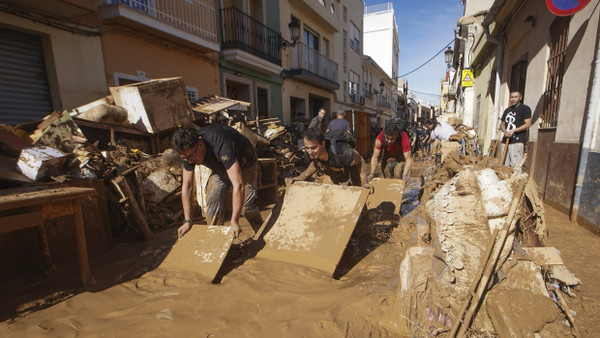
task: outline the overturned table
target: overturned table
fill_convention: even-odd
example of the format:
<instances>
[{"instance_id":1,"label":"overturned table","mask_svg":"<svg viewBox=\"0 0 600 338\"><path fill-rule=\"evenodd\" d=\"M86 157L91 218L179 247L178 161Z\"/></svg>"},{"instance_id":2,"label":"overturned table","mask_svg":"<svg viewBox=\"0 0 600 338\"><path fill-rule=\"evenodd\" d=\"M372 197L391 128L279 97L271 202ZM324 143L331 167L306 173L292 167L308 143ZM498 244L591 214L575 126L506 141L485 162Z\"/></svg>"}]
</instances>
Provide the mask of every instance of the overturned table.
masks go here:
<instances>
[{"instance_id":1,"label":"overturned table","mask_svg":"<svg viewBox=\"0 0 600 338\"><path fill-rule=\"evenodd\" d=\"M14 189L0 190L0 233L4 233L36 226L38 232L41 249L45 263L48 267L52 265L50 251L44 226L45 220L71 214L74 216L75 237L77 242L77 248L82 280L85 285L91 278L88 261L87 249L81 207L81 199L94 195L96 191L92 188L68 187L29 187Z\"/></svg>"}]
</instances>

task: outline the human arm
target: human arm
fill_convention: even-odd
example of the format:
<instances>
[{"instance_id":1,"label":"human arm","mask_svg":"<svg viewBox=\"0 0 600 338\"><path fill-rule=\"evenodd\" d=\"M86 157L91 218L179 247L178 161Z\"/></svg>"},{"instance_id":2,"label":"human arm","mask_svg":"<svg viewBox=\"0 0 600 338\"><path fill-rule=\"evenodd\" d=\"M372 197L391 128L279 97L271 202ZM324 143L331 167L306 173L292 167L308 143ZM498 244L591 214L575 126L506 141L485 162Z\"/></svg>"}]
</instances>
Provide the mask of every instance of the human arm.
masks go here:
<instances>
[{"instance_id":1,"label":"human arm","mask_svg":"<svg viewBox=\"0 0 600 338\"><path fill-rule=\"evenodd\" d=\"M242 171L238 161L236 160L231 167L227 170L227 174L230 181L232 185L232 214L230 223L231 229L232 234L234 238L238 236L241 230L239 223L239 220L243 206L245 197L245 188L243 180Z\"/></svg>"},{"instance_id":2,"label":"human arm","mask_svg":"<svg viewBox=\"0 0 600 338\"><path fill-rule=\"evenodd\" d=\"M510 131L503 130L505 136L510 137L511 137L515 134L514 133L523 131L528 129L531 125L531 118L526 118L528 119L524 119L524 124L519 127L514 129ZM504 124L504 121L501 125L501 129Z\"/></svg>"},{"instance_id":3,"label":"human arm","mask_svg":"<svg viewBox=\"0 0 600 338\"><path fill-rule=\"evenodd\" d=\"M191 211L192 199L194 176L194 171L184 169L182 176L182 191L181 195L182 205L184 217L184 222L178 229L178 238L180 238L191 229L191 222L185 222L191 220Z\"/></svg>"},{"instance_id":4,"label":"human arm","mask_svg":"<svg viewBox=\"0 0 600 338\"><path fill-rule=\"evenodd\" d=\"M314 163L314 162L311 161L309 165L299 176L290 178L289 182L291 183L295 181L303 181L307 179L313 175L316 171L316 167Z\"/></svg>"},{"instance_id":5,"label":"human arm","mask_svg":"<svg viewBox=\"0 0 600 338\"><path fill-rule=\"evenodd\" d=\"M405 163L403 171L403 179L407 179L412 163L412 155L411 151L407 151L409 152L404 152Z\"/></svg>"},{"instance_id":6,"label":"human arm","mask_svg":"<svg viewBox=\"0 0 600 338\"><path fill-rule=\"evenodd\" d=\"M370 167L369 178L372 178L374 175L376 170L378 159L379 155L380 156L382 144L381 143L377 138L375 141L373 153L372 158L371 156Z\"/></svg>"}]
</instances>

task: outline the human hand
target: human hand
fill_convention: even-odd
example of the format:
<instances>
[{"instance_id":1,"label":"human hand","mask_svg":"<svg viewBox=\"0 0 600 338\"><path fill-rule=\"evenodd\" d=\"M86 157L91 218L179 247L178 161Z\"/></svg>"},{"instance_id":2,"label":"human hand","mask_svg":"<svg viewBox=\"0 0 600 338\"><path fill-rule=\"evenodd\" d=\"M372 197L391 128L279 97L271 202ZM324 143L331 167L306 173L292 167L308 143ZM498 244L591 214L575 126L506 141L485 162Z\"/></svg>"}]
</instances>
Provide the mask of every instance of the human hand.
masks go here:
<instances>
[{"instance_id":1,"label":"human hand","mask_svg":"<svg viewBox=\"0 0 600 338\"><path fill-rule=\"evenodd\" d=\"M375 175L372 173L368 175L367 174L366 180L367 178L367 182L369 182L373 179Z\"/></svg>"},{"instance_id":2,"label":"human hand","mask_svg":"<svg viewBox=\"0 0 600 338\"><path fill-rule=\"evenodd\" d=\"M186 233L191 229L191 223L186 222L178 228L177 233L178 231L178 239L179 239Z\"/></svg>"},{"instance_id":3,"label":"human hand","mask_svg":"<svg viewBox=\"0 0 600 338\"><path fill-rule=\"evenodd\" d=\"M514 132L515 131L505 131L504 134L506 137L511 138L513 136Z\"/></svg>"},{"instance_id":4,"label":"human hand","mask_svg":"<svg viewBox=\"0 0 600 338\"><path fill-rule=\"evenodd\" d=\"M230 227L230 230L232 234L233 238L237 238L241 232L242 231L241 228L238 223L233 223L233 221Z\"/></svg>"}]
</instances>

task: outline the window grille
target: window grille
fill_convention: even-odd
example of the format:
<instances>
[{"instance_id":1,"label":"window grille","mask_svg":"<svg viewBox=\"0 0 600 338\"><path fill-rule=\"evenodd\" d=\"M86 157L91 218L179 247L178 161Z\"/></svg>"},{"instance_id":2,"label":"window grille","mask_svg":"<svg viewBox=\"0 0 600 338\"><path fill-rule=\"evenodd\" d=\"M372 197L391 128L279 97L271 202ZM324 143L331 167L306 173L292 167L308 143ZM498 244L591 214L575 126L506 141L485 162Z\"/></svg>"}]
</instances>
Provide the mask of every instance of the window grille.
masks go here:
<instances>
[{"instance_id":1,"label":"window grille","mask_svg":"<svg viewBox=\"0 0 600 338\"><path fill-rule=\"evenodd\" d=\"M561 90L563 77L565 56L567 47L569 17L560 17L555 19L550 28L551 37L550 48L550 55L547 63L548 67L546 91L544 93L544 102L540 125L540 128L553 128L557 126Z\"/></svg>"}]
</instances>

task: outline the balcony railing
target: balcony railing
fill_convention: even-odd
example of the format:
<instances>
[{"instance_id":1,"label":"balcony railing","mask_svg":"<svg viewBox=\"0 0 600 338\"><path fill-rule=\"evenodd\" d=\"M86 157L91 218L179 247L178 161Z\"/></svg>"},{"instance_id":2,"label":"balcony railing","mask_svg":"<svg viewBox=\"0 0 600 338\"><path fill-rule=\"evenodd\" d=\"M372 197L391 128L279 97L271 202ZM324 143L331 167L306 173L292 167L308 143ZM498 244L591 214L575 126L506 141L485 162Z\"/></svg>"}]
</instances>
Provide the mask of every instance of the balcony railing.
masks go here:
<instances>
[{"instance_id":1,"label":"balcony railing","mask_svg":"<svg viewBox=\"0 0 600 338\"><path fill-rule=\"evenodd\" d=\"M215 0L105 0L104 4L119 4L127 6L139 12L143 13L169 25L212 41L217 41L217 28L216 5Z\"/></svg>"},{"instance_id":2,"label":"balcony railing","mask_svg":"<svg viewBox=\"0 0 600 338\"><path fill-rule=\"evenodd\" d=\"M301 69L307 71L327 80L337 83L338 79L338 64L321 54L316 50L298 41L292 52L292 69Z\"/></svg>"},{"instance_id":3,"label":"balcony railing","mask_svg":"<svg viewBox=\"0 0 600 338\"><path fill-rule=\"evenodd\" d=\"M269 61L280 66L281 64L281 37L280 33L270 28L238 9L233 7L221 10L222 23L223 27L222 42L222 49L229 49L231 48L243 50Z\"/></svg>"},{"instance_id":4,"label":"balcony railing","mask_svg":"<svg viewBox=\"0 0 600 338\"><path fill-rule=\"evenodd\" d=\"M364 97L369 99L373 99L373 93L371 91L365 90L364 93Z\"/></svg>"},{"instance_id":5,"label":"balcony railing","mask_svg":"<svg viewBox=\"0 0 600 338\"><path fill-rule=\"evenodd\" d=\"M388 101L388 100L387 96L378 95L376 105L379 107L386 108L390 108L391 106L391 105Z\"/></svg>"}]
</instances>

